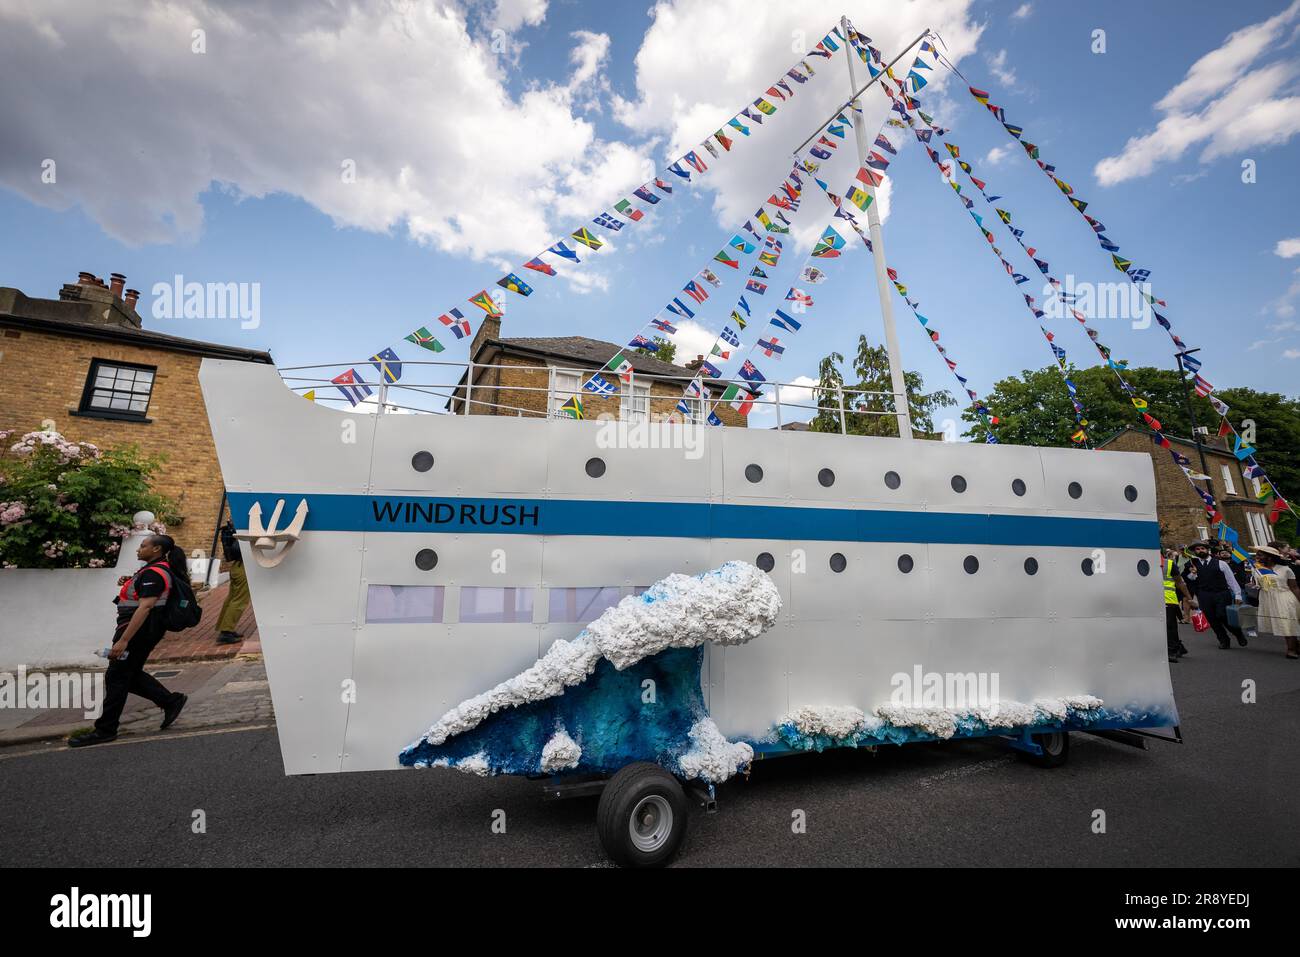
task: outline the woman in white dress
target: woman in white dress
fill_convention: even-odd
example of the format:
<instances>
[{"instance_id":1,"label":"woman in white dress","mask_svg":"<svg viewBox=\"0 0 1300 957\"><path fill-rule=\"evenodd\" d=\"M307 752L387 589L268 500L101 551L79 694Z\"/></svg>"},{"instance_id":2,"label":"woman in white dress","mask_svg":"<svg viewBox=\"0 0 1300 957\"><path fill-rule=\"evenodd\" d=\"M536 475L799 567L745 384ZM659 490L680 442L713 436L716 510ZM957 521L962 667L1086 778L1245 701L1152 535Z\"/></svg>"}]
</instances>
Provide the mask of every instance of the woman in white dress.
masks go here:
<instances>
[{"instance_id":1,"label":"woman in white dress","mask_svg":"<svg viewBox=\"0 0 1300 957\"><path fill-rule=\"evenodd\" d=\"M1255 558L1257 566L1253 572L1254 583L1260 588L1258 623L1259 630L1284 637L1286 641L1286 658L1300 660L1300 587L1291 568L1282 563L1282 555L1270 547L1261 547L1256 550Z\"/></svg>"}]
</instances>

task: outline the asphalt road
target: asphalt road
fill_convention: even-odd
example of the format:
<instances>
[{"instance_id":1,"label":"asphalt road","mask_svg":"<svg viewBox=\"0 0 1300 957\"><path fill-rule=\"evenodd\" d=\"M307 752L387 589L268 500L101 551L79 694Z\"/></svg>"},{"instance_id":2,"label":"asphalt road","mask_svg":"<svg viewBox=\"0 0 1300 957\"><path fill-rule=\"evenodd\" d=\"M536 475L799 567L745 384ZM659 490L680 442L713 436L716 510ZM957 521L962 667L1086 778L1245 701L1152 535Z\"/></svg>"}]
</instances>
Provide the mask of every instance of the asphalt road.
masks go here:
<instances>
[{"instance_id":1,"label":"asphalt road","mask_svg":"<svg viewBox=\"0 0 1300 957\"><path fill-rule=\"evenodd\" d=\"M1300 864L1300 662L1284 660L1278 640L1257 639L1250 648L1221 652L1207 639L1187 635L1193 656L1172 667L1185 744L1154 743L1144 752L1086 735L1075 735L1069 765L1044 771L1023 763L996 741L975 741L796 757L759 763L751 777L719 788L719 813L694 812L679 866L1290 865ZM274 728L148 739L79 751L16 748L0 752L0 788L6 806L0 823L0 861L13 866L229 866L296 865L602 866L605 862L594 832L595 799L542 802L537 783L519 779L482 779L444 770L285 778ZM1242 704L1242 680L1256 681L1258 703ZM493 813L505 811L506 834L492 833ZM794 811L804 811L807 833L792 833ZM203 810L207 833L194 834L194 811ZM1093 833L1095 810L1105 811L1105 834Z\"/></svg>"}]
</instances>

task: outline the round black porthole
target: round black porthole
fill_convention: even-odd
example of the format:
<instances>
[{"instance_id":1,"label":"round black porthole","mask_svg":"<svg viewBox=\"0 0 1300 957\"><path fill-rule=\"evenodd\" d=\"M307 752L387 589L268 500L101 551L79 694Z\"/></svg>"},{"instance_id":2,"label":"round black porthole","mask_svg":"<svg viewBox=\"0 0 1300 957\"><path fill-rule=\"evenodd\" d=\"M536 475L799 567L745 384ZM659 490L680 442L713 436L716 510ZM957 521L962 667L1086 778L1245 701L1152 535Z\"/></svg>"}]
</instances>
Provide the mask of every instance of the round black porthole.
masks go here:
<instances>
[{"instance_id":1,"label":"round black porthole","mask_svg":"<svg viewBox=\"0 0 1300 957\"><path fill-rule=\"evenodd\" d=\"M438 561L437 553L434 550L425 548L418 551L415 557L415 564L420 570L429 571L435 567Z\"/></svg>"},{"instance_id":2,"label":"round black porthole","mask_svg":"<svg viewBox=\"0 0 1300 957\"><path fill-rule=\"evenodd\" d=\"M1069 485L1067 490L1069 495L1072 499L1079 499L1083 493L1082 486L1077 482L1071 482Z\"/></svg>"},{"instance_id":3,"label":"round black porthole","mask_svg":"<svg viewBox=\"0 0 1300 957\"><path fill-rule=\"evenodd\" d=\"M1027 574L1032 576L1037 573L1039 566L1037 561L1034 557L1025 558L1024 565L1024 569Z\"/></svg>"},{"instance_id":4,"label":"round black porthole","mask_svg":"<svg viewBox=\"0 0 1300 957\"><path fill-rule=\"evenodd\" d=\"M963 476L959 475L954 475L951 480L951 486L954 491L958 493L964 493L967 487L967 483Z\"/></svg>"},{"instance_id":5,"label":"round black porthole","mask_svg":"<svg viewBox=\"0 0 1300 957\"><path fill-rule=\"evenodd\" d=\"M822 468L818 474L818 481L821 486L829 488L835 483L835 475L833 471L827 468Z\"/></svg>"},{"instance_id":6,"label":"round black porthole","mask_svg":"<svg viewBox=\"0 0 1300 957\"><path fill-rule=\"evenodd\" d=\"M1137 489L1131 485L1126 485L1124 491L1124 495L1127 501L1134 502L1137 500L1138 494Z\"/></svg>"},{"instance_id":7,"label":"round black porthole","mask_svg":"<svg viewBox=\"0 0 1300 957\"><path fill-rule=\"evenodd\" d=\"M762 481L764 474L763 470L758 464L751 464L746 466L744 475L750 483L758 483Z\"/></svg>"},{"instance_id":8,"label":"round black porthole","mask_svg":"<svg viewBox=\"0 0 1300 957\"><path fill-rule=\"evenodd\" d=\"M1081 566L1081 570L1085 576L1093 576L1094 571L1093 561L1091 557L1083 559Z\"/></svg>"},{"instance_id":9,"label":"round black porthole","mask_svg":"<svg viewBox=\"0 0 1300 957\"><path fill-rule=\"evenodd\" d=\"M963 565L964 569L967 574L974 574L978 572L979 568L979 561L974 555L965 557Z\"/></svg>"},{"instance_id":10,"label":"round black porthole","mask_svg":"<svg viewBox=\"0 0 1300 957\"><path fill-rule=\"evenodd\" d=\"M430 451L422 450L413 455L411 461L412 468L418 472L426 472L430 470L434 463L434 457Z\"/></svg>"},{"instance_id":11,"label":"round black porthole","mask_svg":"<svg viewBox=\"0 0 1300 957\"><path fill-rule=\"evenodd\" d=\"M771 572L775 566L774 557L769 553L765 552L758 555L755 562L758 568L765 572Z\"/></svg>"},{"instance_id":12,"label":"round black porthole","mask_svg":"<svg viewBox=\"0 0 1300 957\"><path fill-rule=\"evenodd\" d=\"M589 477L598 478L604 475L606 470L606 466L602 458L594 457L586 461L585 468L586 473Z\"/></svg>"},{"instance_id":13,"label":"round black porthole","mask_svg":"<svg viewBox=\"0 0 1300 957\"><path fill-rule=\"evenodd\" d=\"M913 557L907 554L899 555L897 562L897 566L900 571L905 574L909 573L913 570L914 562Z\"/></svg>"},{"instance_id":14,"label":"round black porthole","mask_svg":"<svg viewBox=\"0 0 1300 957\"><path fill-rule=\"evenodd\" d=\"M892 470L885 473L884 478L884 482L887 487L892 490L898 489L901 484L901 479L898 473Z\"/></svg>"},{"instance_id":15,"label":"round black porthole","mask_svg":"<svg viewBox=\"0 0 1300 957\"><path fill-rule=\"evenodd\" d=\"M1138 574L1142 577L1146 577L1150 572L1150 563L1146 560L1138 560L1137 567Z\"/></svg>"},{"instance_id":16,"label":"round black porthole","mask_svg":"<svg viewBox=\"0 0 1300 957\"><path fill-rule=\"evenodd\" d=\"M830 558L830 567L833 572L840 573L845 570L847 563L845 556L840 553L834 553Z\"/></svg>"},{"instance_id":17,"label":"round black porthole","mask_svg":"<svg viewBox=\"0 0 1300 957\"><path fill-rule=\"evenodd\" d=\"M1013 493L1017 496L1025 496L1027 489L1025 482L1021 479L1018 478L1013 480L1011 486Z\"/></svg>"}]
</instances>

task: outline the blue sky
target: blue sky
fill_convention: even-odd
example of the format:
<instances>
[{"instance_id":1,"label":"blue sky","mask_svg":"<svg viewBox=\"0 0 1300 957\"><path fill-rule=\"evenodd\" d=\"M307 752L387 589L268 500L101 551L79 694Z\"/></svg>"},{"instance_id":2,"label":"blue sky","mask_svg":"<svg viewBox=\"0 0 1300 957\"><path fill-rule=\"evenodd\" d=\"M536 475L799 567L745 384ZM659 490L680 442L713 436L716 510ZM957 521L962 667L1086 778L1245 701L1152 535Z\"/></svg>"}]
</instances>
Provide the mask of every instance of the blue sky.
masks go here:
<instances>
[{"instance_id":1,"label":"blue sky","mask_svg":"<svg viewBox=\"0 0 1300 957\"><path fill-rule=\"evenodd\" d=\"M1182 3L921 2L885 17L881 3L823 5L663 2L659 6L535 0L426 7L405 24L361 3L320 24L311 5L224 5L225 20L208 17L206 53L185 49L206 8L178 2L161 21L122 7L83 28L76 3L52 2L41 17L0 0L0 53L10 77L0 107L8 135L0 151L0 284L48 297L82 270L125 273L146 304L156 281L259 282L262 321L250 330L231 319L152 319L145 325L165 332L272 351L279 364L355 363L388 344L417 359L401 336L457 305L514 267L537 291L509 299L505 335L584 335L625 342L693 277L780 182L795 147L848 87L844 57L812 61L819 74L730 154L612 238L612 244L553 280L517 266L602 211L712 132L797 62L792 31L814 44L843 10L890 55L928 23L940 31L960 69L1024 128L1133 262L1146 269L1182 339L1204 349L1204 375L1218 387L1242 385L1292 394L1300 349L1300 243L1295 39L1300 13L1280 1L1201 5L1191 18ZM892 164L885 237L888 256L976 390L1052 359L1014 286L923 153L894 130L901 154ZM922 91L922 99L1061 278L1103 283L1120 278L1084 223L955 77ZM852 352L860 332L879 342L880 319L869 256L860 248L834 262L783 362L761 362L770 379L811 376L827 351ZM1115 353L1137 364L1172 365L1171 345L1162 330L1104 316L1092 323ZM752 303L775 308L830 211L814 190L805 201L768 293ZM932 388L956 386L903 304L894 299L903 358ZM726 282L696 319L716 332L734 303L744 277L720 268ZM1079 325L1068 319L1053 325L1076 364L1098 361ZM826 166L827 179L841 192L856 165L845 154ZM356 157L360 186L335 183L341 158ZM999 245L1022 273L1029 264L998 224ZM883 96L866 100L870 137L885 114ZM59 160L58 184L39 183L40 162ZM1242 160L1255 161L1255 183L1242 182ZM1105 53L1092 52L1096 29L1105 30ZM158 52L159 36L177 42L176 53ZM444 336L454 359L466 351Z\"/></svg>"}]
</instances>

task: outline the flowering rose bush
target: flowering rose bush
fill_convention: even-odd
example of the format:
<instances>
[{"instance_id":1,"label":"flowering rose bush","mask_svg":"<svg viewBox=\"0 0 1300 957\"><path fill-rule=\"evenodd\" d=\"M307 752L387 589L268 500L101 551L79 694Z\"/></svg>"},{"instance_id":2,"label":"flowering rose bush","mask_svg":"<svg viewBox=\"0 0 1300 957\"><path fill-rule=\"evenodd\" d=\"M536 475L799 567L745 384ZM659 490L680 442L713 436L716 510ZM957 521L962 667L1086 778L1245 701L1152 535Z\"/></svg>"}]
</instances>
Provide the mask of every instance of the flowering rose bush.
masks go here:
<instances>
[{"instance_id":1,"label":"flowering rose bush","mask_svg":"<svg viewBox=\"0 0 1300 957\"><path fill-rule=\"evenodd\" d=\"M175 507L170 500L150 490L149 481L163 460L141 454L134 446L104 452L91 443L70 441L54 430L29 432L13 442L13 431L0 430L0 568L47 568L103 567L115 564L123 537L130 533L133 514L145 509L174 522ZM156 521L154 531L165 531L165 523Z\"/></svg>"}]
</instances>

